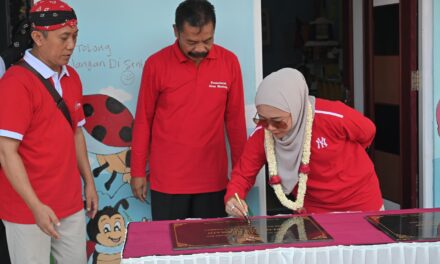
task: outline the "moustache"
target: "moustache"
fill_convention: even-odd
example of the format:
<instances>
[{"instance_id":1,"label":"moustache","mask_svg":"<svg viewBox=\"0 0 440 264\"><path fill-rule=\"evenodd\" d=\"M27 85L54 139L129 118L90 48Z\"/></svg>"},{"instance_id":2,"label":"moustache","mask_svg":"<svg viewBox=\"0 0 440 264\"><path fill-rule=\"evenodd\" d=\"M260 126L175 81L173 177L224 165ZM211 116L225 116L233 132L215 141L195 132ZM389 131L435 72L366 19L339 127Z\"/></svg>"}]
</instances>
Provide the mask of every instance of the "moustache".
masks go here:
<instances>
[{"instance_id":1,"label":"moustache","mask_svg":"<svg viewBox=\"0 0 440 264\"><path fill-rule=\"evenodd\" d=\"M188 55L194 58L203 58L207 56L208 54L208 52L189 52Z\"/></svg>"}]
</instances>

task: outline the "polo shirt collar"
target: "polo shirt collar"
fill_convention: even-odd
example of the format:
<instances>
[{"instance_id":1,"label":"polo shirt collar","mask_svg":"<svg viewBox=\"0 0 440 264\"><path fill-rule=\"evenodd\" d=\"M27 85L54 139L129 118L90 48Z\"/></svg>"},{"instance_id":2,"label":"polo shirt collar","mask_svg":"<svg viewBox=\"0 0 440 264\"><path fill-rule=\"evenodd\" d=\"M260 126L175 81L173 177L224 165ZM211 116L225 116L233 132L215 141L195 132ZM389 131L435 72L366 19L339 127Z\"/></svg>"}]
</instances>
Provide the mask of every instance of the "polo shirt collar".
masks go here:
<instances>
[{"instance_id":1,"label":"polo shirt collar","mask_svg":"<svg viewBox=\"0 0 440 264\"><path fill-rule=\"evenodd\" d=\"M180 62L182 63L187 61L191 59L187 58L180 49L179 44L177 38L175 42L173 45L173 49L176 56L179 61ZM215 44L213 44L206 58L204 59L216 59L217 57L217 49Z\"/></svg>"},{"instance_id":2,"label":"polo shirt collar","mask_svg":"<svg viewBox=\"0 0 440 264\"><path fill-rule=\"evenodd\" d=\"M25 53L24 58L25 61L31 66L46 79L48 79L57 75L58 73L54 71L39 59L32 54L31 53L29 48ZM60 79L65 75L70 76L70 75L65 65L63 65L61 71L61 72L58 78Z\"/></svg>"}]
</instances>

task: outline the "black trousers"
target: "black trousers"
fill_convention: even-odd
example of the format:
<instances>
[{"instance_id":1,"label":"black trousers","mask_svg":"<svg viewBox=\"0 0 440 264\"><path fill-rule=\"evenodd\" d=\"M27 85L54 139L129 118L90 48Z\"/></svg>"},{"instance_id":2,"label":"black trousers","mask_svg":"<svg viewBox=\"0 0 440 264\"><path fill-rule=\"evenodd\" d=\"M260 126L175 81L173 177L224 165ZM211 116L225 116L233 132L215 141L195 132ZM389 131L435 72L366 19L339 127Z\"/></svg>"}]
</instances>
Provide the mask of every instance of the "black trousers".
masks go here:
<instances>
[{"instance_id":1,"label":"black trousers","mask_svg":"<svg viewBox=\"0 0 440 264\"><path fill-rule=\"evenodd\" d=\"M0 219L0 263L5 264L11 264L10 259L7 244L5 229L3 222Z\"/></svg>"},{"instance_id":2,"label":"black trousers","mask_svg":"<svg viewBox=\"0 0 440 264\"><path fill-rule=\"evenodd\" d=\"M214 218L227 216L226 211L225 213L224 196L227 190L223 190L218 192L195 194L167 194L151 190L151 198L152 216L153 220L173 220L189 218Z\"/></svg>"}]
</instances>

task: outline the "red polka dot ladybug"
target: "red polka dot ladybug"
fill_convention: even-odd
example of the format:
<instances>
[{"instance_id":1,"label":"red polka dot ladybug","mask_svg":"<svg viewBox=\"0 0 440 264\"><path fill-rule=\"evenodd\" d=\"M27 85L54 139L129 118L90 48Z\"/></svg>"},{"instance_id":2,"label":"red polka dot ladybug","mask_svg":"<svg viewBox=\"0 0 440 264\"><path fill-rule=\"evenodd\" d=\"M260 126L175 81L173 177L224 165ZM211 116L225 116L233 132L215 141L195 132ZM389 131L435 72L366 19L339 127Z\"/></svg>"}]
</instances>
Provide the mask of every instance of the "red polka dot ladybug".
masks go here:
<instances>
[{"instance_id":1,"label":"red polka dot ladybug","mask_svg":"<svg viewBox=\"0 0 440 264\"><path fill-rule=\"evenodd\" d=\"M108 170L111 174L110 179L104 184L106 189L109 190L118 173L123 174L123 181L127 182L131 179L130 170L130 161L133 119L131 112L120 102L116 99L108 95L101 94L83 95L83 108L86 119L86 123L84 127L88 135L86 136L88 149L89 152L96 154L99 165L101 165L93 170L94 177L98 177L103 170Z\"/></svg>"},{"instance_id":2,"label":"red polka dot ladybug","mask_svg":"<svg viewBox=\"0 0 440 264\"><path fill-rule=\"evenodd\" d=\"M83 126L92 137L106 145L117 147L129 147L131 143L132 137L133 116L127 108L120 102L111 96L100 94L96 94L92 95L87 95L83 97L83 107L86 118L86 124Z\"/></svg>"}]
</instances>

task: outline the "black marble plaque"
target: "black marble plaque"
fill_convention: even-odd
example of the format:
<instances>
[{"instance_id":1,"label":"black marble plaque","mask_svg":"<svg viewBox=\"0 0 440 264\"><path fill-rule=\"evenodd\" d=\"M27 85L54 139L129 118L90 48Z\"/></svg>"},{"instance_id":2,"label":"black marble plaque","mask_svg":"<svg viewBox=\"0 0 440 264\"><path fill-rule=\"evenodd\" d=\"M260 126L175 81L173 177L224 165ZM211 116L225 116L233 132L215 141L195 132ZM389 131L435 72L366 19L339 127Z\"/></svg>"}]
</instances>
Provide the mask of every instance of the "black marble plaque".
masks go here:
<instances>
[{"instance_id":1,"label":"black marble plaque","mask_svg":"<svg viewBox=\"0 0 440 264\"><path fill-rule=\"evenodd\" d=\"M173 248L177 250L188 249L194 249L218 247L232 247L265 244L278 244L299 243L315 241L332 240L331 236L310 216L291 216L287 217L261 218L252 218L249 224L241 219L231 218L227 218L219 220L195 221L175 222L170 224Z\"/></svg>"},{"instance_id":2,"label":"black marble plaque","mask_svg":"<svg viewBox=\"0 0 440 264\"><path fill-rule=\"evenodd\" d=\"M367 216L366 219L377 228L396 241L440 241L440 212L423 212L419 213L398 214L380 215L375 215Z\"/></svg>"}]
</instances>

